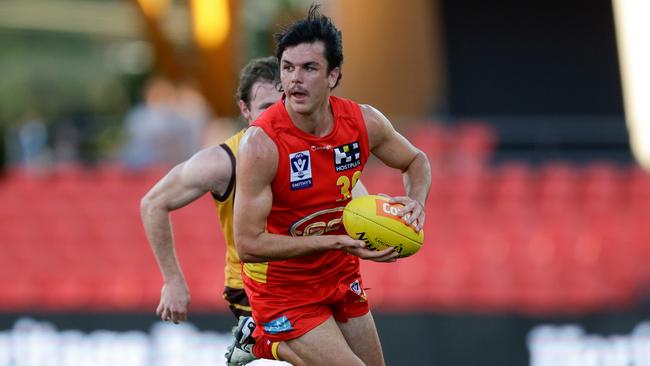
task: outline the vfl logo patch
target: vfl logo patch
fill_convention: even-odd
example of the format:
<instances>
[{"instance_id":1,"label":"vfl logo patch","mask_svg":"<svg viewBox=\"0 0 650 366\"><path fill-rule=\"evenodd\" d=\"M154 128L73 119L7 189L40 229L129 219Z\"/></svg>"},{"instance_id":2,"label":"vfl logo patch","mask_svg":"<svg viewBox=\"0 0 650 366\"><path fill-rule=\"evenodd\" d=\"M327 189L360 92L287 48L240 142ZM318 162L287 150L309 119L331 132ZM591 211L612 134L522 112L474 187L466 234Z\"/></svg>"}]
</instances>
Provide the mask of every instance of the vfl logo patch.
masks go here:
<instances>
[{"instance_id":1,"label":"vfl logo patch","mask_svg":"<svg viewBox=\"0 0 650 366\"><path fill-rule=\"evenodd\" d=\"M340 172L358 167L361 163L360 154L360 146L358 141L340 146L334 148L335 168L336 172Z\"/></svg>"},{"instance_id":2,"label":"vfl logo patch","mask_svg":"<svg viewBox=\"0 0 650 366\"><path fill-rule=\"evenodd\" d=\"M362 296L363 291L362 290L359 283L359 280L356 280L350 284L350 287L351 291L360 296Z\"/></svg>"},{"instance_id":3,"label":"vfl logo patch","mask_svg":"<svg viewBox=\"0 0 650 366\"><path fill-rule=\"evenodd\" d=\"M293 191L312 187L312 175L310 161L310 154L309 150L289 154L289 159L291 171L290 178L290 189Z\"/></svg>"},{"instance_id":4,"label":"vfl logo patch","mask_svg":"<svg viewBox=\"0 0 650 366\"><path fill-rule=\"evenodd\" d=\"M270 334L276 334L281 332L285 332L293 330L292 324L286 316L281 316L283 317L278 318L267 323L262 323L266 332Z\"/></svg>"},{"instance_id":5,"label":"vfl logo patch","mask_svg":"<svg viewBox=\"0 0 650 366\"><path fill-rule=\"evenodd\" d=\"M356 280L349 285L351 291L356 294L360 298L357 298L355 302L363 302L367 301L367 296L364 290L361 286L359 282L359 280Z\"/></svg>"}]
</instances>

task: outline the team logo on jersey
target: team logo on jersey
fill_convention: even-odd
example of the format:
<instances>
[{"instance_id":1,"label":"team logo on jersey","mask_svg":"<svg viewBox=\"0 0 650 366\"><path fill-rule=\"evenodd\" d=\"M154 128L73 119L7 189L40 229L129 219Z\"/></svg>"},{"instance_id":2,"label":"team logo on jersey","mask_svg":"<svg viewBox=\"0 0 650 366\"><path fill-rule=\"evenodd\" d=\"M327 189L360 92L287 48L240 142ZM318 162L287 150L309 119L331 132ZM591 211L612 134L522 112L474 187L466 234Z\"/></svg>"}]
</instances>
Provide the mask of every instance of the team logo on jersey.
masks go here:
<instances>
[{"instance_id":1,"label":"team logo on jersey","mask_svg":"<svg viewBox=\"0 0 650 366\"><path fill-rule=\"evenodd\" d=\"M345 207L336 207L315 212L293 223L289 229L289 234L292 236L311 236L329 234L340 229L342 226L342 213Z\"/></svg>"},{"instance_id":2,"label":"team logo on jersey","mask_svg":"<svg viewBox=\"0 0 650 366\"><path fill-rule=\"evenodd\" d=\"M310 153L308 149L304 151L289 154L289 159L291 172L290 179L290 189L293 191L308 188L312 186L312 175L310 161Z\"/></svg>"},{"instance_id":3,"label":"team logo on jersey","mask_svg":"<svg viewBox=\"0 0 650 366\"><path fill-rule=\"evenodd\" d=\"M335 168L336 172L340 172L351 169L357 167L361 164L360 151L360 146L358 141L340 146L334 148Z\"/></svg>"}]
</instances>

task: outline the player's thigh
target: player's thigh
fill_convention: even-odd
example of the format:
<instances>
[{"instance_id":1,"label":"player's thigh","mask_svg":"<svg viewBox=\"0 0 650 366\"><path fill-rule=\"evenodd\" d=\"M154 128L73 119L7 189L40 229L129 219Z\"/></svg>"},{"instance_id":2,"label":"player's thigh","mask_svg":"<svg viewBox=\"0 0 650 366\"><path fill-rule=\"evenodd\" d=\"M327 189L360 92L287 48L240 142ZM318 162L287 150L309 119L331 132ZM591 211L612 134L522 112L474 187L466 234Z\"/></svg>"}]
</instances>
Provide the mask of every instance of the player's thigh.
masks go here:
<instances>
[{"instance_id":1,"label":"player's thigh","mask_svg":"<svg viewBox=\"0 0 650 366\"><path fill-rule=\"evenodd\" d=\"M285 341L279 343L278 350L278 355L280 359L288 362L294 366L307 366L300 358L291 348L289 344Z\"/></svg>"},{"instance_id":2,"label":"player's thigh","mask_svg":"<svg viewBox=\"0 0 650 366\"><path fill-rule=\"evenodd\" d=\"M316 366L320 365L327 366L335 365L364 366L364 364L361 360L351 349L332 316L330 316L327 320L303 335L297 338L287 341L287 343L295 354L306 364L312 366Z\"/></svg>"},{"instance_id":3,"label":"player's thigh","mask_svg":"<svg viewBox=\"0 0 650 366\"><path fill-rule=\"evenodd\" d=\"M385 365L383 354L377 330L372 316L370 312L359 317L349 318L347 322L337 322L337 324L353 352L368 366L381 366Z\"/></svg>"}]
</instances>

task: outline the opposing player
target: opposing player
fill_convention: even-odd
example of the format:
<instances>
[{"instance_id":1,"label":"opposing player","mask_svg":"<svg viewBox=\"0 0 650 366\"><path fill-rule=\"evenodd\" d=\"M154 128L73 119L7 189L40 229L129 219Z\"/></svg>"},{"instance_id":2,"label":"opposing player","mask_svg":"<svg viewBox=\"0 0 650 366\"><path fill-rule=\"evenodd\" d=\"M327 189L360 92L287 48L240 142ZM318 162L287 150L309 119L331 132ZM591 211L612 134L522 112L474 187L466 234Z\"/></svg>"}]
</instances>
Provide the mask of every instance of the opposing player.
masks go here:
<instances>
[{"instance_id":1,"label":"opposing player","mask_svg":"<svg viewBox=\"0 0 650 366\"><path fill-rule=\"evenodd\" d=\"M376 109L329 95L341 79L342 35L328 17L320 15L317 6L312 6L306 19L298 21L276 36L278 57L281 68L282 100L267 109L246 132L240 145L237 169L237 195L235 201L235 240L238 253L243 262L243 279L257 326L254 332L256 354L265 356L260 340L283 341L308 365L383 365L384 361L380 343L359 270L359 258L385 262L394 261L398 254L391 248L381 251L368 250L362 241L354 240L345 234L341 224L341 214L371 152L388 166L403 171L406 196L391 199L404 205L401 213L405 222L420 231L424 223L424 207L431 181L430 166L425 155L394 130L390 122Z\"/></svg>"},{"instance_id":2,"label":"opposing player","mask_svg":"<svg viewBox=\"0 0 650 366\"><path fill-rule=\"evenodd\" d=\"M250 314L250 305L242 284L241 273L241 265L233 243L232 213L235 179L235 158L237 154L239 142L244 133L243 129L220 145L201 150L188 160L176 166L145 195L141 203L141 215L146 233L164 280L160 301L156 312L163 320L178 323L186 320L190 298L190 293L175 251L175 246L170 223L169 213L190 203L209 192L215 200L227 246L225 274L225 288L223 295L234 315L241 318L240 323L244 323ZM279 66L275 56L253 60L242 70L237 95L239 107L242 115L250 124L267 108L279 100L282 94L278 91L279 75ZM289 361L296 365L302 364L285 344L263 343L268 348L267 353L274 347L277 358ZM233 357L233 363L241 363L252 360L253 356L240 349L240 354L229 354L229 363Z\"/></svg>"}]
</instances>

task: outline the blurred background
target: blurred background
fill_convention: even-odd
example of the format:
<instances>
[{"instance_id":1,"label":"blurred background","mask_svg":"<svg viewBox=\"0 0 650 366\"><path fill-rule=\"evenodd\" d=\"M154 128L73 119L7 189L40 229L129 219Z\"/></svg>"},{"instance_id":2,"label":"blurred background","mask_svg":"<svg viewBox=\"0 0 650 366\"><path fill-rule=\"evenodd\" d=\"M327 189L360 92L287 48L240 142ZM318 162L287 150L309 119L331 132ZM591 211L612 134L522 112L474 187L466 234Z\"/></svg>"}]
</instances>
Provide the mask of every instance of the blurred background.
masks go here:
<instances>
[{"instance_id":1,"label":"blurred background","mask_svg":"<svg viewBox=\"0 0 650 366\"><path fill-rule=\"evenodd\" d=\"M388 365L650 365L650 264L650 177L647 173L650 123L647 27L648 2L617 0L526 1L424 0L397 2L386 0L322 0L323 10L344 32L343 82L335 94L377 107L431 159L434 182L426 210L426 242L419 254L392 264L363 263L363 272ZM243 126L234 100L238 71L249 59L274 53L273 33L306 13L310 0L2 0L0 8L0 365L220 365L234 320L221 297L225 248L211 200L206 197L172 215L178 251L192 294L189 325L158 324L154 315L162 281L139 220L139 199L171 167L204 146L215 145ZM402 194L401 176L372 160L362 178L371 193Z\"/></svg>"}]
</instances>

